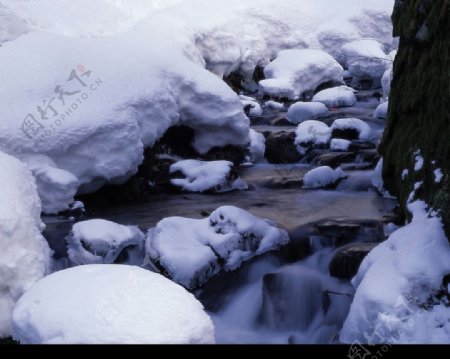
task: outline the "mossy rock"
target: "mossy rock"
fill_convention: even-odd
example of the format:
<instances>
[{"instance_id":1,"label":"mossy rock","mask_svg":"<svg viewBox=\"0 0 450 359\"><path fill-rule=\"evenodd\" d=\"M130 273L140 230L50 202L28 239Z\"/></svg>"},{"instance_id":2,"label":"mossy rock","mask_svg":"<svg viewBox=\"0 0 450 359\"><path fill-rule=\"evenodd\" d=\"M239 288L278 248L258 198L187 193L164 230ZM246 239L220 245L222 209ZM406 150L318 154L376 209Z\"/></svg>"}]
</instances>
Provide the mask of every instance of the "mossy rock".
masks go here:
<instances>
[{"instance_id":1,"label":"mossy rock","mask_svg":"<svg viewBox=\"0 0 450 359\"><path fill-rule=\"evenodd\" d=\"M385 133L379 150L384 158L383 176L386 188L398 197L404 213L407 214L407 200L416 182L423 182L421 189L416 192L416 197L426 201L429 206L439 211L444 221L447 235L450 235L450 187L449 183L450 171L450 38L450 0L416 0L402 1L396 0L393 17L394 35L400 37L399 51L394 63L394 76L391 86L389 114ZM423 169L419 171L414 171L414 157L419 150L425 161ZM443 171L444 179L436 184L434 172L438 167ZM408 178L402 179L402 174L405 169L409 170Z\"/></svg>"}]
</instances>

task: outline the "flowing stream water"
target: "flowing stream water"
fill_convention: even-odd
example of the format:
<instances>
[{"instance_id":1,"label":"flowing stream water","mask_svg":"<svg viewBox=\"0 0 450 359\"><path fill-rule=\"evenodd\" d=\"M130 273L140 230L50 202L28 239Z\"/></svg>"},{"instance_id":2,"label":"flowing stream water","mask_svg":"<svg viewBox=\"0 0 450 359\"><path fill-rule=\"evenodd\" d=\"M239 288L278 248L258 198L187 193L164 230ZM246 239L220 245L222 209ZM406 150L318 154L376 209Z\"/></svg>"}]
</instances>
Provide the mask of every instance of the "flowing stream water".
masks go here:
<instances>
[{"instance_id":1,"label":"flowing stream water","mask_svg":"<svg viewBox=\"0 0 450 359\"><path fill-rule=\"evenodd\" d=\"M338 335L349 309L354 292L349 280L339 280L329 275L329 264L339 246L357 242L375 242L381 239L376 235L391 218L396 201L380 197L371 187L372 170L360 170L346 171L348 178L341 182L335 190L307 190L301 188L301 180L311 166L306 164L284 165L259 164L254 166L240 168L240 177L250 185L250 190L230 192L216 195L208 194L165 194L155 195L145 203L131 203L109 207L89 208L89 218L102 218L126 225L138 225L144 230L151 228L164 218L174 216L202 218L222 205L234 205L250 212L256 216L270 219L289 232L292 242L279 252L269 253L245 264L237 271L220 274L195 293L212 317L216 326L216 338L218 343L329 343L338 342ZM48 217L44 219L47 225L45 235L55 252L55 257L64 260L65 248L64 238L68 233L73 223ZM343 115L354 116L368 121L377 135L376 142L382 132L383 122L369 117L377 102L363 101L350 110L339 110L336 116ZM358 234L343 242L339 235L341 226L360 226ZM254 126L259 130L277 131L274 126ZM320 223L329 230L316 231ZM291 132L295 127L282 127Z\"/></svg>"}]
</instances>

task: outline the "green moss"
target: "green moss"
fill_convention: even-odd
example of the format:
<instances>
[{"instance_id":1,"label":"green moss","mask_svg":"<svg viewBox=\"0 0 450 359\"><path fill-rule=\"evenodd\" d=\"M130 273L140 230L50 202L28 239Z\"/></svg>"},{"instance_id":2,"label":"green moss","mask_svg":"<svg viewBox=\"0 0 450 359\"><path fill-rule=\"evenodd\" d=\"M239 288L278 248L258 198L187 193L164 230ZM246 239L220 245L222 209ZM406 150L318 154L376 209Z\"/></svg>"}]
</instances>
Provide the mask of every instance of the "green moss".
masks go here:
<instances>
[{"instance_id":1,"label":"green moss","mask_svg":"<svg viewBox=\"0 0 450 359\"><path fill-rule=\"evenodd\" d=\"M447 235L450 227L449 191L448 180L439 184L435 183L434 172L435 168L441 168L447 178L450 172L450 41L450 0L411 0L409 1L397 1L392 18L394 23L394 34L400 37L399 51L394 64L394 77L391 87L389 116L384 137L380 146L380 151L384 158L383 174L386 185L390 192L398 196L403 209L407 215L406 202L416 182L424 181L424 185L417 195L436 209L440 210L447 227ZM424 170L414 173L414 153L419 149L425 160ZM406 168L410 174L404 182L401 175ZM426 26L427 32L420 31ZM418 34L426 34L428 36L418 36ZM430 162L436 161L435 166Z\"/></svg>"}]
</instances>

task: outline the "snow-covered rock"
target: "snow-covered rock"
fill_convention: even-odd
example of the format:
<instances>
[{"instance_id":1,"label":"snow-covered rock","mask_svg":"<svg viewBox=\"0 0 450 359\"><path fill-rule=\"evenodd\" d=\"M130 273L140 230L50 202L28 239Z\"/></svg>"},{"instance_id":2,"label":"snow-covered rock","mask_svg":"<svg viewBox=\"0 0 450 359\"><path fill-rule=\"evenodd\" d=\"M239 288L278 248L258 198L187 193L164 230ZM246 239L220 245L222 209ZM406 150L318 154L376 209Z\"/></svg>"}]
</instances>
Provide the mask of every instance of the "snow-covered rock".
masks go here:
<instances>
[{"instance_id":1,"label":"snow-covered rock","mask_svg":"<svg viewBox=\"0 0 450 359\"><path fill-rule=\"evenodd\" d=\"M340 86L338 87L330 88L319 92L313 96L312 101L315 102L320 102L330 108L346 107L350 107L356 105L357 99L355 95L355 91L351 88L347 86Z\"/></svg>"},{"instance_id":2,"label":"snow-covered rock","mask_svg":"<svg viewBox=\"0 0 450 359\"><path fill-rule=\"evenodd\" d=\"M252 129L250 129L250 134L249 132L250 140L250 155L253 163L255 163L264 159L265 151L266 148L265 143L266 139L265 139L264 135Z\"/></svg>"},{"instance_id":3,"label":"snow-covered rock","mask_svg":"<svg viewBox=\"0 0 450 359\"><path fill-rule=\"evenodd\" d=\"M13 316L14 326L14 338L24 344L214 344L214 327L211 320L195 297L183 288L160 275L134 266L106 265L81 266L57 272L36 283L19 301L15 307Z\"/></svg>"},{"instance_id":4,"label":"snow-covered rock","mask_svg":"<svg viewBox=\"0 0 450 359\"><path fill-rule=\"evenodd\" d=\"M312 189L325 188L329 188L333 186L340 180L346 177L346 176L342 169L338 168L334 170L327 166L323 166L314 169L308 172L304 177L304 188Z\"/></svg>"},{"instance_id":5,"label":"snow-covered rock","mask_svg":"<svg viewBox=\"0 0 450 359\"><path fill-rule=\"evenodd\" d=\"M28 168L15 158L0 152L0 279L0 338L10 336L12 332L12 326L11 317L14 305L21 295L50 270L50 250L41 232L45 227L40 218L41 206L34 178Z\"/></svg>"},{"instance_id":6,"label":"snow-covered rock","mask_svg":"<svg viewBox=\"0 0 450 359\"><path fill-rule=\"evenodd\" d=\"M371 251L362 264L357 275L352 282L357 291L349 314L340 335L340 340L346 343L358 342L363 343L413 343L417 344L436 343L449 343L450 321L450 311L445 301L441 301L435 297L436 293L443 290L443 278L450 273L450 247L444 232L441 220L435 213L427 211L425 203L418 201L409 205L409 209L413 216L412 222L406 226L395 231L387 240Z\"/></svg>"},{"instance_id":7,"label":"snow-covered rock","mask_svg":"<svg viewBox=\"0 0 450 359\"><path fill-rule=\"evenodd\" d=\"M352 142L344 139L332 139L330 145L330 149L336 151L348 151L349 148Z\"/></svg>"},{"instance_id":8,"label":"snow-covered rock","mask_svg":"<svg viewBox=\"0 0 450 359\"><path fill-rule=\"evenodd\" d=\"M384 102L379 105L374 112L373 116L377 118L386 119L388 114L388 110L389 102L387 101L385 102Z\"/></svg>"},{"instance_id":9,"label":"snow-covered rock","mask_svg":"<svg viewBox=\"0 0 450 359\"><path fill-rule=\"evenodd\" d=\"M221 192L241 187L242 181L238 179L234 180L232 175L233 163L228 161L213 161L209 162L196 160L183 160L178 162L177 162L170 167L170 173L172 174L178 172L182 174L185 178L175 178L171 180L172 185L179 187L184 190L192 192L201 192L210 191Z\"/></svg>"},{"instance_id":10,"label":"snow-covered rock","mask_svg":"<svg viewBox=\"0 0 450 359\"><path fill-rule=\"evenodd\" d=\"M105 220L99 219L95 219L76 223L72 228L71 232L67 238L68 255L71 261L77 265L92 264L103 264L122 263L137 265L141 265L143 261L143 251L145 236L136 226L125 226Z\"/></svg>"},{"instance_id":11,"label":"snow-covered rock","mask_svg":"<svg viewBox=\"0 0 450 359\"><path fill-rule=\"evenodd\" d=\"M255 99L247 96L241 95L239 97L243 106L244 106L244 111L247 107L249 116L254 117L261 116L263 112L262 108L259 102Z\"/></svg>"},{"instance_id":12,"label":"snow-covered rock","mask_svg":"<svg viewBox=\"0 0 450 359\"><path fill-rule=\"evenodd\" d=\"M334 121L331 127L331 131L334 133L343 134L347 131L355 131L356 139L363 140L367 140L371 139L372 131L369 125L365 122L359 119L355 118L342 118ZM350 135L353 137L353 134Z\"/></svg>"},{"instance_id":13,"label":"snow-covered rock","mask_svg":"<svg viewBox=\"0 0 450 359\"><path fill-rule=\"evenodd\" d=\"M188 288L195 288L200 286L222 269L228 271L238 268L241 263L266 252L277 249L281 246L287 244L289 240L287 232L276 227L274 223L267 220L257 218L242 209L230 206L225 206L216 210L207 218L199 220L179 217L167 218L158 223L157 227L149 231L146 244L147 252L152 259L165 269L173 280Z\"/></svg>"},{"instance_id":14,"label":"snow-covered rock","mask_svg":"<svg viewBox=\"0 0 450 359\"><path fill-rule=\"evenodd\" d=\"M374 174L372 178L372 185L382 194L383 194L387 191L384 188L384 182L382 174L383 168L384 160L382 157L378 162L374 172Z\"/></svg>"},{"instance_id":15,"label":"snow-covered rock","mask_svg":"<svg viewBox=\"0 0 450 359\"><path fill-rule=\"evenodd\" d=\"M390 60L383 50L383 44L377 40L371 39L363 39L361 40L353 41L344 45L341 50L344 58L344 63L354 77L362 79L372 79L381 78L383 75Z\"/></svg>"},{"instance_id":16,"label":"snow-covered rock","mask_svg":"<svg viewBox=\"0 0 450 359\"><path fill-rule=\"evenodd\" d=\"M304 147L308 147L318 145L325 145L329 143L331 136L331 131L329 127L324 123L319 121L312 120L303 122L297 127L296 132L296 136L295 143L299 146Z\"/></svg>"},{"instance_id":17,"label":"snow-covered rock","mask_svg":"<svg viewBox=\"0 0 450 359\"><path fill-rule=\"evenodd\" d=\"M74 201L74 197L78 189L78 178L71 173L57 167L53 160L44 155L28 155L18 157L27 165L34 175L42 205L42 211L47 214L56 214L61 211L67 210Z\"/></svg>"},{"instance_id":18,"label":"snow-covered rock","mask_svg":"<svg viewBox=\"0 0 450 359\"><path fill-rule=\"evenodd\" d=\"M280 110L284 109L284 104L282 103L271 100L270 101L266 101L265 104L266 107L272 110Z\"/></svg>"},{"instance_id":19,"label":"snow-covered rock","mask_svg":"<svg viewBox=\"0 0 450 359\"><path fill-rule=\"evenodd\" d=\"M393 77L393 68L392 66L388 66L387 70L386 70L381 79L381 83L383 90L383 96L384 98L388 98L390 91L391 84Z\"/></svg>"},{"instance_id":20,"label":"snow-covered rock","mask_svg":"<svg viewBox=\"0 0 450 359\"><path fill-rule=\"evenodd\" d=\"M45 153L61 169L78 177L81 192L94 191L107 182L120 185L135 172L142 159L143 148L151 146L172 126L183 124L195 130L194 148L203 153L213 146L244 145L248 142L248 124L238 97L221 80L223 76L236 71L251 78L257 65L264 67L283 49L311 47L335 54L344 43L364 37L371 37L388 44L393 41L390 17L393 0L368 1L346 0L346 11L340 11L342 6L331 0L318 0L312 6L309 0L262 0L257 2L253 0L147 0L80 0L75 3L69 0L27 1L3 0L0 10L0 42L4 41L0 55L2 85L0 89L2 120L0 124L0 149L11 154Z\"/></svg>"},{"instance_id":21,"label":"snow-covered rock","mask_svg":"<svg viewBox=\"0 0 450 359\"><path fill-rule=\"evenodd\" d=\"M303 93L312 92L320 85L327 82L343 82L343 68L335 59L324 51L308 49L293 50L282 50L275 60L265 67L264 72L266 79L259 82L260 89L264 94L279 98L298 99Z\"/></svg>"},{"instance_id":22,"label":"snow-covered rock","mask_svg":"<svg viewBox=\"0 0 450 359\"><path fill-rule=\"evenodd\" d=\"M297 102L290 106L287 114L287 118L291 123L296 124L309 120L315 120L319 118L328 116L329 112L327 108L323 103L317 102Z\"/></svg>"}]
</instances>

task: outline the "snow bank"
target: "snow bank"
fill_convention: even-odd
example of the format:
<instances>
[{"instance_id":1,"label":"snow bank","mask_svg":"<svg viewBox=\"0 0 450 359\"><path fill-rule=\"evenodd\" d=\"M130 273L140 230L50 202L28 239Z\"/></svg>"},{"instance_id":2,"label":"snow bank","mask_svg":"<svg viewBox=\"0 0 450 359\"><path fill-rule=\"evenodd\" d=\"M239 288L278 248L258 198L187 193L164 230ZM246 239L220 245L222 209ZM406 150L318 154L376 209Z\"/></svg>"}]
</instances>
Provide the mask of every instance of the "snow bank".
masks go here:
<instances>
[{"instance_id":1,"label":"snow bank","mask_svg":"<svg viewBox=\"0 0 450 359\"><path fill-rule=\"evenodd\" d=\"M195 129L194 147L202 154L213 146L244 145L248 142L248 122L238 98L221 80L222 75L237 71L251 77L256 66L266 66L282 49L307 47L324 50L333 54L346 42L369 36L387 43L392 42L390 16L393 0L369 1L346 0L344 5L328 0L319 0L312 4L306 0L262 0L257 2L252 0L169 0L107 0L89 1L50 0L46 2L3 0L0 10L0 41L13 40L3 44L0 53L1 98L0 149L11 154L43 154L48 156L58 168L73 174L78 180L81 192L94 191L107 182L119 184L135 173L142 159L143 148L151 146L172 126L184 124ZM220 76L212 75L205 68ZM339 11L343 5L347 11Z\"/></svg>"},{"instance_id":2,"label":"snow bank","mask_svg":"<svg viewBox=\"0 0 450 359\"><path fill-rule=\"evenodd\" d=\"M0 289L0 338L10 336L12 332L11 316L13 308L16 302L25 291L29 289L31 285L44 276L50 267L50 250L45 239L40 235L45 226L40 219L41 207L34 178L26 166L13 157L0 152L0 262L0 276L1 280Z\"/></svg>"},{"instance_id":3,"label":"snow bank","mask_svg":"<svg viewBox=\"0 0 450 359\"><path fill-rule=\"evenodd\" d=\"M326 145L330 141L331 135L331 131L329 127L324 123L319 121L311 120L303 122L297 127L296 132L296 136L295 143L300 146L305 147L317 145Z\"/></svg>"},{"instance_id":4,"label":"snow bank","mask_svg":"<svg viewBox=\"0 0 450 359\"><path fill-rule=\"evenodd\" d=\"M214 343L214 327L211 320L195 297L184 289L158 274L137 267L118 265L87 265L56 272L37 283L20 299L15 308L13 316L14 326L14 338L24 344L207 344Z\"/></svg>"},{"instance_id":5,"label":"snow bank","mask_svg":"<svg viewBox=\"0 0 450 359\"><path fill-rule=\"evenodd\" d=\"M333 186L341 179L345 178L346 176L342 169L338 168L335 170L327 166L323 166L314 169L308 172L304 177L304 188L313 189L324 188L328 188Z\"/></svg>"},{"instance_id":6,"label":"snow bank","mask_svg":"<svg viewBox=\"0 0 450 359\"><path fill-rule=\"evenodd\" d=\"M353 130L357 132L359 140L367 140L371 139L372 131L369 125L363 121L359 119L355 118L342 118L334 121L331 127L331 131L340 130L340 131Z\"/></svg>"},{"instance_id":7,"label":"snow bank","mask_svg":"<svg viewBox=\"0 0 450 359\"><path fill-rule=\"evenodd\" d=\"M253 163L260 162L258 161L264 160L265 151L266 145L265 147L265 142L266 140L263 134L259 133L252 129L250 129L250 155Z\"/></svg>"},{"instance_id":8,"label":"snow bank","mask_svg":"<svg viewBox=\"0 0 450 359\"><path fill-rule=\"evenodd\" d=\"M374 112L373 116L377 118L386 119L388 114L388 108L389 102L387 101L379 105Z\"/></svg>"},{"instance_id":9,"label":"snow bank","mask_svg":"<svg viewBox=\"0 0 450 359\"><path fill-rule=\"evenodd\" d=\"M213 212L209 218L199 220L177 217L167 218L158 223L157 227L149 231L146 246L148 255L169 273L173 280L188 288L195 288L203 285L209 279L223 269L229 271L238 268L241 263L266 252L277 249L290 241L287 232L278 228L271 222L257 218L245 211L236 207L224 206Z\"/></svg>"},{"instance_id":10,"label":"snow bank","mask_svg":"<svg viewBox=\"0 0 450 359\"><path fill-rule=\"evenodd\" d=\"M35 178L39 194L42 204L42 211L47 214L56 214L61 211L67 210L74 201L74 197L78 189L78 178L69 172L58 168L52 159L44 155L29 155L21 156L17 156L25 163L32 172Z\"/></svg>"},{"instance_id":11,"label":"snow bank","mask_svg":"<svg viewBox=\"0 0 450 359\"><path fill-rule=\"evenodd\" d=\"M363 39L361 40L353 41L344 45L341 50L344 58L344 63L354 77L363 79L372 78L381 78L383 75L390 60L383 50L383 44L379 41L372 39Z\"/></svg>"},{"instance_id":12,"label":"snow bank","mask_svg":"<svg viewBox=\"0 0 450 359\"><path fill-rule=\"evenodd\" d=\"M355 94L353 89L347 86L340 86L321 91L314 95L312 99L313 102L320 102L330 108L346 107L350 107L355 105L357 101Z\"/></svg>"},{"instance_id":13,"label":"snow bank","mask_svg":"<svg viewBox=\"0 0 450 359\"><path fill-rule=\"evenodd\" d=\"M68 247L68 255L71 261L77 265L92 264L108 264L117 263L120 255L129 264L141 265L143 260L142 254L145 236L136 226L125 226L112 222L100 219L95 219L77 223L72 227L72 231L66 239Z\"/></svg>"},{"instance_id":14,"label":"snow bank","mask_svg":"<svg viewBox=\"0 0 450 359\"><path fill-rule=\"evenodd\" d=\"M228 161L213 161L209 162L196 160L184 160L173 164L170 168L170 173L180 172L186 178L176 178L171 180L172 184L184 190L192 192L199 192L212 191L221 192L235 188L232 176L233 163ZM237 181L236 185L242 182L238 180Z\"/></svg>"},{"instance_id":15,"label":"snow bank","mask_svg":"<svg viewBox=\"0 0 450 359\"><path fill-rule=\"evenodd\" d=\"M340 339L346 343L352 343L356 340L362 343L449 343L450 321L450 312L445 302L441 302L436 295L443 290L443 277L450 273L450 248L440 218L426 210L425 203L418 201L409 205L409 209L413 216L412 222L406 226L395 231L388 240L377 247L368 255L362 264L357 275L352 282L356 289L356 294L348 317L341 332Z\"/></svg>"},{"instance_id":16,"label":"snow bank","mask_svg":"<svg viewBox=\"0 0 450 359\"><path fill-rule=\"evenodd\" d=\"M350 144L351 146L351 141L346 140L342 139L332 139L331 141L330 148L331 150L338 151L348 151Z\"/></svg>"},{"instance_id":17,"label":"snow bank","mask_svg":"<svg viewBox=\"0 0 450 359\"><path fill-rule=\"evenodd\" d=\"M287 118L291 123L296 124L309 120L315 120L319 118L328 116L329 112L327 108L323 103L317 102L297 102L289 107L287 115Z\"/></svg>"},{"instance_id":18,"label":"snow bank","mask_svg":"<svg viewBox=\"0 0 450 359\"><path fill-rule=\"evenodd\" d=\"M309 92L313 93L320 84L328 82L343 82L343 68L332 56L320 50L304 49L298 50L294 49L280 52L275 60L265 67L264 72L266 79L259 82L260 89L264 94L279 98L297 99L304 93Z\"/></svg>"}]
</instances>

